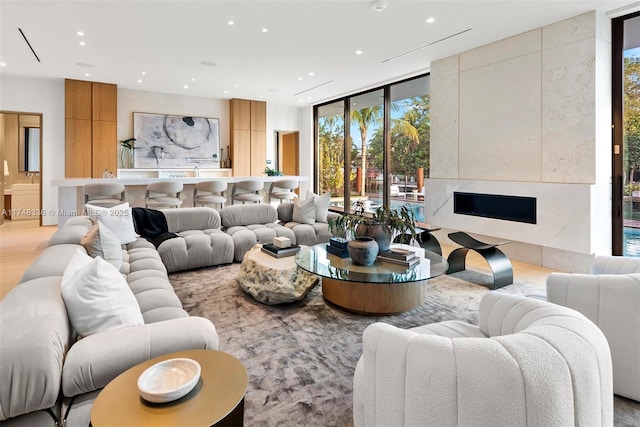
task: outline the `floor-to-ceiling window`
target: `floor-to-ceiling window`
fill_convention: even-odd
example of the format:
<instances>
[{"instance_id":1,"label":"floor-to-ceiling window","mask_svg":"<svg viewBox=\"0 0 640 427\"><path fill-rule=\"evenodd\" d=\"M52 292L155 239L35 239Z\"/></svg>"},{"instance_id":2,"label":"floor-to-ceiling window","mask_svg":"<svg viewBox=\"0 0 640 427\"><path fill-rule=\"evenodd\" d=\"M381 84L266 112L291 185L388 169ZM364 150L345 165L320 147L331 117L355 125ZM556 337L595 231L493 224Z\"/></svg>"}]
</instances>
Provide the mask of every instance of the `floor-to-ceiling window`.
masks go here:
<instances>
[{"instance_id":1,"label":"floor-to-ceiling window","mask_svg":"<svg viewBox=\"0 0 640 427\"><path fill-rule=\"evenodd\" d=\"M316 112L317 152L316 162L317 168L321 172L318 176L317 184L319 193L331 193L333 206L342 206L345 185L345 130L344 101L340 100L317 108Z\"/></svg>"},{"instance_id":2,"label":"floor-to-ceiling window","mask_svg":"<svg viewBox=\"0 0 640 427\"><path fill-rule=\"evenodd\" d=\"M429 174L429 152L430 130L429 103L429 75L424 75L324 104L315 108L317 144L316 161L316 174L319 192L331 192L333 206L351 206L354 201L362 199L370 210L384 204L397 209L404 204L409 205L418 220L424 221L424 179Z\"/></svg>"},{"instance_id":3,"label":"floor-to-ceiling window","mask_svg":"<svg viewBox=\"0 0 640 427\"><path fill-rule=\"evenodd\" d=\"M613 119L614 127L613 136L614 146L613 177L613 253L617 255L640 256L640 14L636 13L631 15L615 19L613 23L614 42L613 47Z\"/></svg>"}]
</instances>

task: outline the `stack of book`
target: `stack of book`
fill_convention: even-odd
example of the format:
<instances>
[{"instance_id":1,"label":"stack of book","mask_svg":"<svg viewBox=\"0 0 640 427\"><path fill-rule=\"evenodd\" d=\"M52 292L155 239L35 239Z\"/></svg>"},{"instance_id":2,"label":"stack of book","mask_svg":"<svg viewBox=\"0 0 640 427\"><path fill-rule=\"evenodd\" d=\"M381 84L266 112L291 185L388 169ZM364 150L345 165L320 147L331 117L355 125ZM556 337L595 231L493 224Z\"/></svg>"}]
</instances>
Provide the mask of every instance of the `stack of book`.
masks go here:
<instances>
[{"instance_id":1,"label":"stack of book","mask_svg":"<svg viewBox=\"0 0 640 427\"><path fill-rule=\"evenodd\" d=\"M286 248L278 247L271 243L267 243L262 245L262 250L263 252L276 258L280 258L295 255L300 249L300 245L292 245Z\"/></svg>"},{"instance_id":2,"label":"stack of book","mask_svg":"<svg viewBox=\"0 0 640 427\"><path fill-rule=\"evenodd\" d=\"M348 249L347 244L348 246L348 240L344 238L336 237L332 237L326 247L326 251L331 254L335 255L341 258L348 258L349 256Z\"/></svg>"},{"instance_id":3,"label":"stack of book","mask_svg":"<svg viewBox=\"0 0 640 427\"><path fill-rule=\"evenodd\" d=\"M420 257L416 255L414 251L405 249L395 249L393 248L386 251L381 251L378 255L377 260L396 264L401 265L407 267L411 267L415 265L420 263Z\"/></svg>"}]
</instances>

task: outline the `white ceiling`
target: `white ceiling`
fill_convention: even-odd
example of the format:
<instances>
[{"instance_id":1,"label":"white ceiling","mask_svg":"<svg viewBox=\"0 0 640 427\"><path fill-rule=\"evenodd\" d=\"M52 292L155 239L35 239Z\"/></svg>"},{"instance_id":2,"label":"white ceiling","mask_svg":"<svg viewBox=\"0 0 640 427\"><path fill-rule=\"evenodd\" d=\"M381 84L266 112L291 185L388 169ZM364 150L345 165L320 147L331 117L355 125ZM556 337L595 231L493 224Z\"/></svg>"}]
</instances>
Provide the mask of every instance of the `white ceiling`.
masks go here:
<instances>
[{"instance_id":1,"label":"white ceiling","mask_svg":"<svg viewBox=\"0 0 640 427\"><path fill-rule=\"evenodd\" d=\"M544 1L416 1L386 0L389 6L382 12L373 11L371 0L322 1L318 0L150 1L58 1L0 0L0 58L2 74L50 78L66 78L115 83L121 88L226 99L233 98L259 99L285 105L310 105L428 71L432 61L593 10L619 15L638 6L625 0L583 1L548 0ZM20 27L41 61L37 61L20 33ZM216 66L203 66L204 61L214 62ZM436 20L431 24L424 22L429 16ZM80 30L85 32L84 38L75 34Z\"/></svg>"}]
</instances>

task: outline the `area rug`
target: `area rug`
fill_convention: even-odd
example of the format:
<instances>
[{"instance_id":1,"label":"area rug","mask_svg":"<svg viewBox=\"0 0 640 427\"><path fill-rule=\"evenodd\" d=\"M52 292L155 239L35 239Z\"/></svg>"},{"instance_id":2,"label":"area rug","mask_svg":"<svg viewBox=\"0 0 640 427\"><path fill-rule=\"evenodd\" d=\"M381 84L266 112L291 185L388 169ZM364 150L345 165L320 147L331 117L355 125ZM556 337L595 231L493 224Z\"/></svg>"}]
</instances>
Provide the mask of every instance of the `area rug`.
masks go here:
<instances>
[{"instance_id":1,"label":"area rug","mask_svg":"<svg viewBox=\"0 0 640 427\"><path fill-rule=\"evenodd\" d=\"M476 324L479 300L490 289L473 283L488 283L490 276L468 270L430 280L427 300L418 308L398 315L384 316L367 316L352 314L327 304L322 297L320 285L315 287L301 302L271 306L259 303L240 289L235 280L240 264L224 266L171 274L170 279L186 311L193 315L206 317L214 323L220 338L219 350L229 353L241 360L249 373L249 388L245 398L245 426L352 426L352 384L355 366L362 352L362 332L371 323L381 321L403 328L407 328L445 320L457 319ZM640 419L640 405L632 401L616 399L616 425L632 425ZM526 295L544 295L544 288L533 283L519 282L497 291Z\"/></svg>"}]
</instances>

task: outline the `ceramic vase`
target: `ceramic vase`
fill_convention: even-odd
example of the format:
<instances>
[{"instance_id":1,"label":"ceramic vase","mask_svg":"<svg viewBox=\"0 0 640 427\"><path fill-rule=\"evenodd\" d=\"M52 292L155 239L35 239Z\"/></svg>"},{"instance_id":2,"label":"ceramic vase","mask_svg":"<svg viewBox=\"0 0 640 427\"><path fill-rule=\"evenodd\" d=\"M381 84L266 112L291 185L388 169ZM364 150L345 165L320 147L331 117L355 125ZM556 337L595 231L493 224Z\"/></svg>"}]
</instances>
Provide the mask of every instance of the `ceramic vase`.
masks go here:
<instances>
[{"instance_id":1,"label":"ceramic vase","mask_svg":"<svg viewBox=\"0 0 640 427\"><path fill-rule=\"evenodd\" d=\"M374 224L362 224L357 228L356 233L358 236L362 236L371 237L377 242L380 251L386 251L389 249L391 242L391 232L386 224L382 223L376 223Z\"/></svg>"},{"instance_id":2,"label":"ceramic vase","mask_svg":"<svg viewBox=\"0 0 640 427\"><path fill-rule=\"evenodd\" d=\"M352 263L358 265L370 265L374 263L378 254L379 248L377 242L372 237L359 237L348 242L348 250Z\"/></svg>"}]
</instances>

